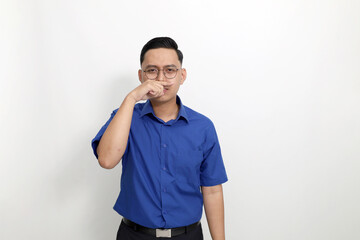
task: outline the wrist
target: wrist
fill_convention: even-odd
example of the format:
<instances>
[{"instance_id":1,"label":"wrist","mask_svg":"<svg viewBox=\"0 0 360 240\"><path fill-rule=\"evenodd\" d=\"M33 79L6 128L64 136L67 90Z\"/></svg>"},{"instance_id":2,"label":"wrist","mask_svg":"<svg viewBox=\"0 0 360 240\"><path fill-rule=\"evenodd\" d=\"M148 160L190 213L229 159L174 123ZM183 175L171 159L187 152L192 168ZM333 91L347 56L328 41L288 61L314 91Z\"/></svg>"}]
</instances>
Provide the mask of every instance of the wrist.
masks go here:
<instances>
[{"instance_id":1,"label":"wrist","mask_svg":"<svg viewBox=\"0 0 360 240\"><path fill-rule=\"evenodd\" d=\"M133 93L134 92L130 92L125 98L125 101L133 104L134 106L138 101L135 97Z\"/></svg>"}]
</instances>

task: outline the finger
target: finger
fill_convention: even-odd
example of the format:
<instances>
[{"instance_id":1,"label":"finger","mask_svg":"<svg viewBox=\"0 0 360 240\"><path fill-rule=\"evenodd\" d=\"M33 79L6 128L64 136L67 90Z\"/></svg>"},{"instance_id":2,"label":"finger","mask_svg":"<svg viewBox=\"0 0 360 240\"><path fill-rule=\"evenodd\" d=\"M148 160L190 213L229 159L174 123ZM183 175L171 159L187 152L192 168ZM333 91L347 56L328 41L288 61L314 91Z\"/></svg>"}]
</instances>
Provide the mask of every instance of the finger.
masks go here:
<instances>
[{"instance_id":1,"label":"finger","mask_svg":"<svg viewBox=\"0 0 360 240\"><path fill-rule=\"evenodd\" d=\"M164 87L160 85L156 86L158 87L158 91L156 95L158 97L162 96L164 93Z\"/></svg>"},{"instance_id":2,"label":"finger","mask_svg":"<svg viewBox=\"0 0 360 240\"><path fill-rule=\"evenodd\" d=\"M155 83L157 82L152 82L149 86L150 89L155 92L160 90L162 87L162 85Z\"/></svg>"},{"instance_id":3,"label":"finger","mask_svg":"<svg viewBox=\"0 0 360 240\"><path fill-rule=\"evenodd\" d=\"M149 98L156 98L162 95L161 94L160 92L154 92L153 94L149 95Z\"/></svg>"},{"instance_id":4,"label":"finger","mask_svg":"<svg viewBox=\"0 0 360 240\"><path fill-rule=\"evenodd\" d=\"M158 93L160 90L161 92L161 86L154 84L150 86L150 90L154 95Z\"/></svg>"},{"instance_id":5,"label":"finger","mask_svg":"<svg viewBox=\"0 0 360 240\"><path fill-rule=\"evenodd\" d=\"M156 85L156 87L159 93L162 92L163 92L164 87L161 85Z\"/></svg>"},{"instance_id":6,"label":"finger","mask_svg":"<svg viewBox=\"0 0 360 240\"><path fill-rule=\"evenodd\" d=\"M157 81L159 82L155 82L164 87L168 87L173 85L174 83L175 82L163 81Z\"/></svg>"},{"instance_id":7,"label":"finger","mask_svg":"<svg viewBox=\"0 0 360 240\"><path fill-rule=\"evenodd\" d=\"M152 87L151 85L151 91L150 89L149 93L151 96L152 97L156 97L164 91L162 89L164 88L160 85L161 86L157 85L153 85Z\"/></svg>"},{"instance_id":8,"label":"finger","mask_svg":"<svg viewBox=\"0 0 360 240\"><path fill-rule=\"evenodd\" d=\"M170 86L174 84L174 82L166 81L155 81L155 80L150 84L154 85L164 87Z\"/></svg>"}]
</instances>

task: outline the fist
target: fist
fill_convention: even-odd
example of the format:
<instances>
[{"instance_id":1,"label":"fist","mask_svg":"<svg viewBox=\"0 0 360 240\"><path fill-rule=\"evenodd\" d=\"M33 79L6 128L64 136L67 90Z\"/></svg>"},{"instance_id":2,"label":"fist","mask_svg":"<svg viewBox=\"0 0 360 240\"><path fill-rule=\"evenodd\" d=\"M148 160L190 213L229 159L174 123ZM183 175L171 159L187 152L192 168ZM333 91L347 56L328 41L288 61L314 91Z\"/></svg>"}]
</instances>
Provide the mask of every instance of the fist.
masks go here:
<instances>
[{"instance_id":1,"label":"fist","mask_svg":"<svg viewBox=\"0 0 360 240\"><path fill-rule=\"evenodd\" d=\"M167 88L174 84L169 82L165 81L147 80L134 89L131 93L136 102L141 100L145 100L153 98L160 97L164 95L164 88L166 87Z\"/></svg>"}]
</instances>

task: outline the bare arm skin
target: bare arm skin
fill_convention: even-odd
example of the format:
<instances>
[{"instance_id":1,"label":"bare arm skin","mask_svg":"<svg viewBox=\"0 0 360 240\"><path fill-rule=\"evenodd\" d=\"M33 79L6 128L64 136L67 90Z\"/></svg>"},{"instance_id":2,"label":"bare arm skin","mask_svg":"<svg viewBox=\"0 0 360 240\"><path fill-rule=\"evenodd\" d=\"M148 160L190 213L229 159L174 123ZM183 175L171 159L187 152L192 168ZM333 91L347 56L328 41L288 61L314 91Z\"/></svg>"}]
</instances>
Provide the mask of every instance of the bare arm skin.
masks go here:
<instances>
[{"instance_id":1,"label":"bare arm skin","mask_svg":"<svg viewBox=\"0 0 360 240\"><path fill-rule=\"evenodd\" d=\"M125 151L126 147L132 118L133 110L134 106L136 102L135 99L128 95L125 98L112 120L108 126L101 139L97 148L98 159L100 166L107 169L111 169L115 167L120 161Z\"/></svg>"},{"instance_id":2,"label":"bare arm skin","mask_svg":"<svg viewBox=\"0 0 360 240\"><path fill-rule=\"evenodd\" d=\"M224 205L222 184L210 187L201 186L204 202L204 207L209 228L211 236L213 240L225 240L225 236L224 215Z\"/></svg>"},{"instance_id":3,"label":"bare arm skin","mask_svg":"<svg viewBox=\"0 0 360 240\"><path fill-rule=\"evenodd\" d=\"M97 148L98 159L100 166L107 169L111 169L115 167L121 160L126 148L127 143L132 119L133 111L135 104L139 101L161 96L164 94L163 90L165 85L166 87L169 83L160 81L148 80L140 85L129 93L125 98L112 120L109 124L101 139Z\"/></svg>"}]
</instances>

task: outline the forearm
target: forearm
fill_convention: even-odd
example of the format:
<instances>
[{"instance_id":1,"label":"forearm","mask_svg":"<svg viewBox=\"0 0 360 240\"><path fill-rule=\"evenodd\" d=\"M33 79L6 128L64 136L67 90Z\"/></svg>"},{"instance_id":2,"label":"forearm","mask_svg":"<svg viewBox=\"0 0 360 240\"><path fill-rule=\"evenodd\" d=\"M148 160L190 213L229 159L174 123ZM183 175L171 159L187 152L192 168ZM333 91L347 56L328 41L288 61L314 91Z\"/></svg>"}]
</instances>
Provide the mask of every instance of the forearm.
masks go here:
<instances>
[{"instance_id":1,"label":"forearm","mask_svg":"<svg viewBox=\"0 0 360 240\"><path fill-rule=\"evenodd\" d=\"M213 240L225 240L225 236L224 215L224 205L222 187L221 190L218 190L214 192L203 193L204 205L207 220L211 236Z\"/></svg>"},{"instance_id":2,"label":"forearm","mask_svg":"<svg viewBox=\"0 0 360 240\"><path fill-rule=\"evenodd\" d=\"M97 148L98 157L100 165L105 168L110 169L116 166L120 161L125 151L129 135L133 112L134 106L136 102L129 94L124 100L112 120L109 124L101 139Z\"/></svg>"}]
</instances>

